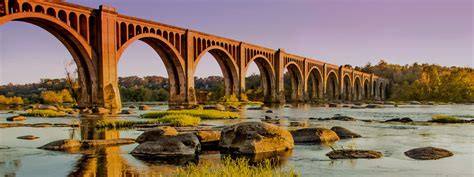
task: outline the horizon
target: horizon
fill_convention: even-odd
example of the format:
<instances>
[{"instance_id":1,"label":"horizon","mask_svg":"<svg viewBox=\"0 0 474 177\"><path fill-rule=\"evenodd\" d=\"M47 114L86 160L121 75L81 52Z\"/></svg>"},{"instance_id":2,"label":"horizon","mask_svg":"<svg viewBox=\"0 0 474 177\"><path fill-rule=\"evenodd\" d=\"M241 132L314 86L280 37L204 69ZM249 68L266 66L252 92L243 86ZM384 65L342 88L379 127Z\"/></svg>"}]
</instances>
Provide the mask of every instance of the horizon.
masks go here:
<instances>
[{"instance_id":1,"label":"horizon","mask_svg":"<svg viewBox=\"0 0 474 177\"><path fill-rule=\"evenodd\" d=\"M110 4L122 14L213 34L274 49L283 48L288 52L334 64L341 65L363 66L367 63L377 64L382 59L389 63L403 65L415 63L437 64L442 66L473 67L472 50L472 1L468 0L445 1L439 0L432 1L424 0L413 2L405 0L395 2L390 0L377 1L373 0L349 1L298 1L290 4L286 1L271 2L263 1L252 2L252 6L248 6L250 1L229 2L225 1L196 0L191 2L177 1L170 2L142 1L125 2L113 1L66 1L98 9L100 4ZM63 45L49 33L33 25L20 22L14 22L0 26L0 58L0 86L10 83L21 84L34 82L44 78L60 78L64 76L64 61L71 57ZM135 42L126 50L119 63L119 76L141 76L154 75L168 77L163 63L151 48L142 42ZM196 77L222 76L217 62L208 54L198 65ZM258 73L257 66L253 63L247 74ZM28 48L30 52L17 52L17 48ZM24 68L41 68L39 69L25 71ZM203 9L201 13L195 13L198 8ZM19 40L23 42L9 42ZM44 68L48 68L46 73Z\"/></svg>"}]
</instances>

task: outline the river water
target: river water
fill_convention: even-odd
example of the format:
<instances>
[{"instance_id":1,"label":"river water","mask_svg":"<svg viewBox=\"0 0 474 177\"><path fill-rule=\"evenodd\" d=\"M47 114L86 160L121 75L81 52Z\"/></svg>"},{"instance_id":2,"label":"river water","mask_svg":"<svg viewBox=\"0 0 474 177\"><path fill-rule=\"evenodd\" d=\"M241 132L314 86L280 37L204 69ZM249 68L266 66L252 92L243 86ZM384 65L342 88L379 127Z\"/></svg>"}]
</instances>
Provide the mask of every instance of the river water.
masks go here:
<instances>
[{"instance_id":1,"label":"river water","mask_svg":"<svg viewBox=\"0 0 474 177\"><path fill-rule=\"evenodd\" d=\"M324 155L332 150L328 145L295 145L294 149L280 157L280 163L283 168L293 167L303 176L457 176L474 176L474 124L426 125L416 125L396 123L386 123L355 121L325 121L309 120L310 117L321 118L330 117L336 114L347 115L358 119L377 120L384 120L392 118L410 117L414 120L423 121L429 120L433 114L443 114L464 117L470 119L474 118L474 105L438 105L432 106L410 105L372 109L359 109L315 107L305 104L289 107L278 106L270 108L275 112L268 114L261 110L245 110L241 114L249 119L237 120L223 120L203 121L202 123L214 125L228 125L241 121L258 121L266 115L277 116L282 119L282 124L286 125L290 121L308 120L311 126L330 128L334 126L341 126L362 135L362 138L336 141L332 146L341 147L374 150L383 152L384 157L379 159L337 160L331 160ZM90 127L95 123L95 118L65 118L30 118L22 123L81 123L81 128L62 128L58 127L40 128L25 127L5 128L0 128L0 175L7 176L125 176L133 175L146 176L168 175L172 174L176 167L176 163L151 161L136 158L128 153L138 144L113 147L104 147L82 152L73 153L42 150L36 148L56 140L71 138L78 139L96 139L135 138L143 132L136 130L117 130L97 131ZM405 156L404 152L413 148L430 146L442 148L452 151L454 156L437 160L425 161L413 160ZM199 156L199 163L207 162L218 163L222 156L217 152L207 152ZM31 134L41 138L34 140L21 140L16 137ZM5 118L14 115L0 110L0 123L6 123ZM138 119L137 116L120 116L118 119ZM153 106L153 110L166 110L167 106Z\"/></svg>"}]
</instances>

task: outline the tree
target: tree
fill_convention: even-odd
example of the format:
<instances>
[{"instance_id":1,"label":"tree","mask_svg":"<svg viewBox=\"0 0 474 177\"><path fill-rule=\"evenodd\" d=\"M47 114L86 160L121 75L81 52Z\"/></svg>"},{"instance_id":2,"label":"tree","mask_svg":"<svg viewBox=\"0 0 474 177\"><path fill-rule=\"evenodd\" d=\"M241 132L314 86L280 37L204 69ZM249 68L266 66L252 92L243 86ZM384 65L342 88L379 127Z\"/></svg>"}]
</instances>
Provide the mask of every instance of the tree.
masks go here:
<instances>
[{"instance_id":1,"label":"tree","mask_svg":"<svg viewBox=\"0 0 474 177\"><path fill-rule=\"evenodd\" d=\"M41 97L44 103L49 104L62 103L63 101L63 99L62 95L57 93L53 91L45 91L41 93Z\"/></svg>"}]
</instances>

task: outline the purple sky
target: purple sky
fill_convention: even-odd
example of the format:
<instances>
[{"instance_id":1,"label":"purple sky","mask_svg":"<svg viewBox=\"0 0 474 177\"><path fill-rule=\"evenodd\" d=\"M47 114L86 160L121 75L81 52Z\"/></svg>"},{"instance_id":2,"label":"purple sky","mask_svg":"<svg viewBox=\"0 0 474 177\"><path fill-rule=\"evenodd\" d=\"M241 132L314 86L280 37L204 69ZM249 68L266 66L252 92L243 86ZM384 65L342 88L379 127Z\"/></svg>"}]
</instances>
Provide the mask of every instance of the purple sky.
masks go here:
<instances>
[{"instance_id":1,"label":"purple sky","mask_svg":"<svg viewBox=\"0 0 474 177\"><path fill-rule=\"evenodd\" d=\"M367 62L376 63L382 58L392 63L405 64L414 62L473 67L473 0L267 0L241 0L237 1L221 0L178 0L160 1L156 0L110 1L91 1L70 1L70 2L97 8L101 4L108 4L117 8L119 12L124 14L218 35L252 43L275 49L283 48L290 53L323 60L335 64L365 65ZM32 25L20 22L12 22L0 27L0 84L36 82L41 78L58 78L64 76L64 63L71 57L65 48L51 34ZM167 76L162 62L153 50L144 43L138 42L129 47L122 57L119 66L119 75L162 75ZM197 70L197 76L223 75L211 55L200 62ZM258 72L255 66L248 73ZM28 49L20 52L20 48Z\"/></svg>"}]
</instances>

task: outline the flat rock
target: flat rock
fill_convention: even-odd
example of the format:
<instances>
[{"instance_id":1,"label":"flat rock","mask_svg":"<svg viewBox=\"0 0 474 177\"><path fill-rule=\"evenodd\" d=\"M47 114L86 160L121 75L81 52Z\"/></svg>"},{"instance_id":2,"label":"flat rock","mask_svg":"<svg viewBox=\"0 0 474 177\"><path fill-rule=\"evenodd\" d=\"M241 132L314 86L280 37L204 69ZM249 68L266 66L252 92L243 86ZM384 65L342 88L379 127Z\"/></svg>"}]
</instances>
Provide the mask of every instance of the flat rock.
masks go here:
<instances>
[{"instance_id":1,"label":"flat rock","mask_svg":"<svg viewBox=\"0 0 474 177\"><path fill-rule=\"evenodd\" d=\"M185 156L194 156L199 152L201 148L199 140L195 134L191 133L184 133L186 134L181 134L174 136L168 136L162 137L156 141L147 141L137 146L131 153L132 155L143 156L149 156L147 157L154 156L160 157Z\"/></svg>"},{"instance_id":2,"label":"flat rock","mask_svg":"<svg viewBox=\"0 0 474 177\"><path fill-rule=\"evenodd\" d=\"M335 114L332 118L331 116L331 120L335 120L346 121L355 121L356 119L352 117L342 115L338 114Z\"/></svg>"},{"instance_id":3,"label":"flat rock","mask_svg":"<svg viewBox=\"0 0 474 177\"><path fill-rule=\"evenodd\" d=\"M448 157L453 156L453 153L447 150L439 148L431 147L424 147L420 148L416 148L405 152L404 154L409 157L413 159L422 160L434 160Z\"/></svg>"},{"instance_id":4,"label":"flat rock","mask_svg":"<svg viewBox=\"0 0 474 177\"><path fill-rule=\"evenodd\" d=\"M123 110L122 109L121 114L134 114L134 111L130 110Z\"/></svg>"},{"instance_id":5,"label":"flat rock","mask_svg":"<svg viewBox=\"0 0 474 177\"><path fill-rule=\"evenodd\" d=\"M139 105L139 110L148 110L151 108L147 105Z\"/></svg>"},{"instance_id":6,"label":"flat rock","mask_svg":"<svg viewBox=\"0 0 474 177\"><path fill-rule=\"evenodd\" d=\"M309 123L305 121L292 121L291 123L290 121L290 126L293 127L309 127Z\"/></svg>"},{"instance_id":7,"label":"flat rock","mask_svg":"<svg viewBox=\"0 0 474 177\"><path fill-rule=\"evenodd\" d=\"M155 128L154 128L150 130L146 131L139 136L136 140L137 143L142 143L148 141L155 141L160 139L161 137L166 136L176 136L178 133L176 129L172 127L168 126L163 126Z\"/></svg>"},{"instance_id":8,"label":"flat rock","mask_svg":"<svg viewBox=\"0 0 474 177\"><path fill-rule=\"evenodd\" d=\"M336 126L332 127L331 130L335 132L337 134L339 138L343 139L352 138L357 138L362 137L362 136L347 129L342 127Z\"/></svg>"},{"instance_id":9,"label":"flat rock","mask_svg":"<svg viewBox=\"0 0 474 177\"><path fill-rule=\"evenodd\" d=\"M383 154L381 152L369 150L354 150L346 149L348 150L342 149L344 150L338 150L332 151L326 154L330 159L361 159L359 158L372 159L379 158L383 157Z\"/></svg>"},{"instance_id":10,"label":"flat rock","mask_svg":"<svg viewBox=\"0 0 474 177\"><path fill-rule=\"evenodd\" d=\"M405 123L412 122L414 121L410 118L406 117L402 118L395 118L384 121L387 122L398 122Z\"/></svg>"},{"instance_id":11,"label":"flat rock","mask_svg":"<svg viewBox=\"0 0 474 177\"><path fill-rule=\"evenodd\" d=\"M222 130L219 145L222 149L232 153L245 154L252 154L283 151L286 150L293 149L294 145L293 137L289 131L285 129L268 123L258 122L243 122L226 127Z\"/></svg>"},{"instance_id":12,"label":"flat rock","mask_svg":"<svg viewBox=\"0 0 474 177\"><path fill-rule=\"evenodd\" d=\"M66 139L54 141L40 147L38 148L40 149L51 150L55 150L59 151L75 149L82 149L100 146L109 146L116 145L131 144L135 143L135 140L130 138L119 138L121 139L100 140L82 140Z\"/></svg>"},{"instance_id":13,"label":"flat rock","mask_svg":"<svg viewBox=\"0 0 474 177\"><path fill-rule=\"evenodd\" d=\"M306 143L315 143L328 142L340 140L337 134L333 131L329 129L323 128L302 128L304 129L299 129L291 132L292 135L295 142Z\"/></svg>"},{"instance_id":14,"label":"flat rock","mask_svg":"<svg viewBox=\"0 0 474 177\"><path fill-rule=\"evenodd\" d=\"M383 108L383 106L378 104L369 104L365 107L370 108Z\"/></svg>"},{"instance_id":15,"label":"flat rock","mask_svg":"<svg viewBox=\"0 0 474 177\"><path fill-rule=\"evenodd\" d=\"M201 144L202 149L205 150L217 150L221 135L221 131L199 131L195 132L195 134L198 138Z\"/></svg>"},{"instance_id":16,"label":"flat rock","mask_svg":"<svg viewBox=\"0 0 474 177\"><path fill-rule=\"evenodd\" d=\"M8 121L22 121L26 120L26 117L17 115L18 116L14 116L8 117L5 119Z\"/></svg>"},{"instance_id":17,"label":"flat rock","mask_svg":"<svg viewBox=\"0 0 474 177\"><path fill-rule=\"evenodd\" d=\"M32 140L40 138L34 135L26 135L25 136L21 136L17 137L17 139Z\"/></svg>"}]
</instances>

